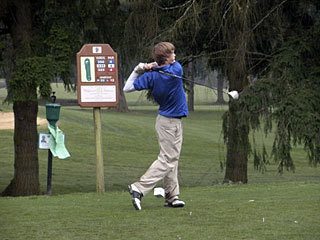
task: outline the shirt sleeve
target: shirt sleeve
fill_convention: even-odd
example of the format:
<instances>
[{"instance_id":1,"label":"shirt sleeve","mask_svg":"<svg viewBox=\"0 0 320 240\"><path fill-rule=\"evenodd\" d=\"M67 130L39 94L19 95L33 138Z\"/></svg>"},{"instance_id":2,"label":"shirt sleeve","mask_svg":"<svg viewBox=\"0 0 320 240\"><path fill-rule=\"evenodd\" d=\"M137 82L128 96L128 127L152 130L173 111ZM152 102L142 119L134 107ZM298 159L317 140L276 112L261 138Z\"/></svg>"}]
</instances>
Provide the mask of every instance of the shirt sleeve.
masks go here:
<instances>
[{"instance_id":1,"label":"shirt sleeve","mask_svg":"<svg viewBox=\"0 0 320 240\"><path fill-rule=\"evenodd\" d=\"M141 75L135 80L133 84L135 89L139 91L141 90L152 89L153 87L153 72L147 72Z\"/></svg>"},{"instance_id":2,"label":"shirt sleeve","mask_svg":"<svg viewBox=\"0 0 320 240\"><path fill-rule=\"evenodd\" d=\"M137 72L133 71L132 72L127 80L125 85L123 89L123 91L129 93L127 92L132 92L136 90L134 87L133 82L134 84L135 78L136 80L139 75Z\"/></svg>"},{"instance_id":3,"label":"shirt sleeve","mask_svg":"<svg viewBox=\"0 0 320 240\"><path fill-rule=\"evenodd\" d=\"M132 92L136 90L138 90L134 87L134 83L137 78L147 70L145 69L146 63L139 63L134 69L127 80L125 85L123 89L123 91L129 93L127 92Z\"/></svg>"},{"instance_id":4,"label":"shirt sleeve","mask_svg":"<svg viewBox=\"0 0 320 240\"><path fill-rule=\"evenodd\" d=\"M182 76L183 74L183 69L180 63L176 61L172 64L172 69L173 73L179 76Z\"/></svg>"}]
</instances>

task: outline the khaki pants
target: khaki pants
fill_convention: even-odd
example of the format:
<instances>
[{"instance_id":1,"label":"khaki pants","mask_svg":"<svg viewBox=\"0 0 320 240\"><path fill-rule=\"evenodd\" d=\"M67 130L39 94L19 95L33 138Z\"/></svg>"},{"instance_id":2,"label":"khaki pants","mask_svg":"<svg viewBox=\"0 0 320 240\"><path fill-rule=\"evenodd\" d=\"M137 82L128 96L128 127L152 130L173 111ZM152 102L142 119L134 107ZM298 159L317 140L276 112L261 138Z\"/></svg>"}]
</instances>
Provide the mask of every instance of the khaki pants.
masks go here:
<instances>
[{"instance_id":1,"label":"khaki pants","mask_svg":"<svg viewBox=\"0 0 320 240\"><path fill-rule=\"evenodd\" d=\"M181 119L172 118L168 118L158 115L156 121L155 129L156 128L160 150L157 160L155 160L139 181L135 182L134 184L140 191L144 196L153 189L160 180L164 180L164 187L166 195L166 200L170 202L174 197L179 195L178 170L178 162L180 155L183 137L182 136L183 132Z\"/></svg>"}]
</instances>

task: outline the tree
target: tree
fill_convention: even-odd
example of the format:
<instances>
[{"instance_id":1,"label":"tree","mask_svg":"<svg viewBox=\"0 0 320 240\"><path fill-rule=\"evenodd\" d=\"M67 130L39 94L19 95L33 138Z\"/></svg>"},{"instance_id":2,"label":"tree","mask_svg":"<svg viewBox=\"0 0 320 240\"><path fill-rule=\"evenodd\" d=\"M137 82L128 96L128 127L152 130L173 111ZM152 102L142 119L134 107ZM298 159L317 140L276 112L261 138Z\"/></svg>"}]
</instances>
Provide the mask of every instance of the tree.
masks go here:
<instances>
[{"instance_id":1,"label":"tree","mask_svg":"<svg viewBox=\"0 0 320 240\"><path fill-rule=\"evenodd\" d=\"M224 91L223 91L225 83L224 75L222 74L221 69L218 69L217 72L218 72L217 79L217 99L216 104L217 104L221 105L226 103L224 99Z\"/></svg>"},{"instance_id":2,"label":"tree","mask_svg":"<svg viewBox=\"0 0 320 240\"><path fill-rule=\"evenodd\" d=\"M263 119L265 133L269 133L273 128L273 121L276 125L275 132L275 137L272 152L274 158L278 163L278 170L281 174L285 169L295 171L295 165L290 153L293 146L297 144L303 144L308 154L309 160L311 165L316 166L320 161L320 111L318 102L320 96L319 67L320 59L318 54L320 47L317 40L320 33L320 20L319 15L320 9L320 5L318 1L307 1L305 2L296 2L296 4L285 4L282 9L281 25L286 27L281 36L282 40L279 44L277 51L272 54L272 58L270 63L265 70L265 74L261 75L261 81L258 81L245 90L242 98L240 102L240 109L250 122L251 128L256 129L262 124L260 120ZM255 161L256 166L260 166L264 164L263 158L259 158Z\"/></svg>"},{"instance_id":3,"label":"tree","mask_svg":"<svg viewBox=\"0 0 320 240\"><path fill-rule=\"evenodd\" d=\"M314 166L319 162L319 133L320 125L318 104L314 104L319 96L319 57L314 53L319 52L319 44L315 42L319 34L319 3L315 1L301 2L297 1L293 4L288 1L262 2L258 3L247 1L244 6L239 2L236 8L242 12L250 11L256 14L247 16L237 13L239 22L249 24L236 29L243 29L237 35L240 39L236 48L236 53L232 59L236 62L240 69L234 64L232 70L228 75L231 89L235 89L241 92L240 101L230 101L229 108L224 120L224 134L228 148L225 181L240 182L247 182L246 170L246 160L251 152L251 146L248 140L249 129L256 130L261 126L261 119L264 119L266 134L272 130L272 121L277 125L272 154L279 165L278 169L281 174L284 169L291 170L295 169L291 154L292 144L303 143L310 159ZM267 163L264 148L262 155L254 151L255 167L260 168ZM249 85L248 77L252 74L259 77L257 81ZM256 62L256 59L259 55L264 58ZM256 23L251 19L260 19ZM269 34L278 38L269 38ZM260 17L254 17L258 12ZM261 17L258 9L263 13ZM311 126L307 130L306 125Z\"/></svg>"},{"instance_id":4,"label":"tree","mask_svg":"<svg viewBox=\"0 0 320 240\"><path fill-rule=\"evenodd\" d=\"M248 83L247 77L248 75L248 63L247 56L253 46L250 44L252 40L252 34L250 30L253 18L253 3L250 1L235 1L230 4L230 15L226 20L223 31L222 38L227 46L226 61L225 70L228 77L230 90L236 90L240 92ZM227 151L225 179L224 181L238 182L247 183L248 179L247 174L247 166L249 147L249 141L248 137L249 131L249 124L238 117L238 106L236 101L229 101L229 109L224 119L226 122L224 126L224 136L227 146Z\"/></svg>"},{"instance_id":5,"label":"tree","mask_svg":"<svg viewBox=\"0 0 320 240\"><path fill-rule=\"evenodd\" d=\"M13 108L16 121L14 138L15 144L15 166L14 178L3 193L3 195L18 195L23 192L23 195L38 194L39 190L38 161L37 150L37 141L36 118L38 109L35 97L37 95L35 85L32 80L26 79L26 82L22 82L22 92L24 96L20 98L27 98L26 100L22 99L16 99L14 102ZM5 8L2 11L1 16L5 21L7 23L13 23L8 26L13 43L13 47L17 53L18 58L21 58L20 63L15 63L17 67L23 67L31 53L31 31L32 25L31 14L31 5L30 1L18 1L7 2L7 1L3 2ZM14 96L16 92L10 86L10 90ZM14 22L9 13L13 13ZM18 78L19 73L16 73L15 77Z\"/></svg>"},{"instance_id":6,"label":"tree","mask_svg":"<svg viewBox=\"0 0 320 240\"><path fill-rule=\"evenodd\" d=\"M56 7L57 13L61 14L63 9L58 7L59 3L52 0L46 4L42 1L33 1L15 0L13 1L1 1L2 7L0 13L0 20L6 28L11 37L14 55L12 61L13 70L11 79L8 82L8 101L13 102L13 109L15 117L14 138L14 148L15 152L14 157L14 176L10 183L2 193L2 195L18 196L25 195L36 195L40 192L37 140L38 137L36 120L38 111L38 94L44 98L49 97L51 91L50 82L57 76L68 81L70 78L69 63L74 51L71 46L76 46L70 30L62 27L58 28L58 22L54 21L54 16L47 17L54 12L45 11L46 7ZM50 33L48 38L46 38L46 33ZM69 27L71 25L63 25Z\"/></svg>"}]
</instances>

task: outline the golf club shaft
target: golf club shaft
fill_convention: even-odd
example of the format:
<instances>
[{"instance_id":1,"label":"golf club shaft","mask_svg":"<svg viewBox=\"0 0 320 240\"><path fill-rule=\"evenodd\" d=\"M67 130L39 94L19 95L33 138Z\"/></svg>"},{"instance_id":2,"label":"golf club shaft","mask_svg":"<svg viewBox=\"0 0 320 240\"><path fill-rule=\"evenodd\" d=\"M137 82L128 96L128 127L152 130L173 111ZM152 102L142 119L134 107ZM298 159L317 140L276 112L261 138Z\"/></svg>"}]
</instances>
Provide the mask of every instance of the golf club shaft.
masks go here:
<instances>
[{"instance_id":1,"label":"golf club shaft","mask_svg":"<svg viewBox=\"0 0 320 240\"><path fill-rule=\"evenodd\" d=\"M170 73L160 70L153 70L165 75L174 77L182 79L189 82L196 83L196 82L191 79L186 78L182 76L179 76L175 74ZM210 87L211 88L217 91L218 91L218 89L214 87ZM209 87L207 86L203 84L198 83L196 84L204 86ZM223 92L227 94L229 93L223 89L222 90ZM215 93L216 95L218 94L216 93Z\"/></svg>"}]
</instances>

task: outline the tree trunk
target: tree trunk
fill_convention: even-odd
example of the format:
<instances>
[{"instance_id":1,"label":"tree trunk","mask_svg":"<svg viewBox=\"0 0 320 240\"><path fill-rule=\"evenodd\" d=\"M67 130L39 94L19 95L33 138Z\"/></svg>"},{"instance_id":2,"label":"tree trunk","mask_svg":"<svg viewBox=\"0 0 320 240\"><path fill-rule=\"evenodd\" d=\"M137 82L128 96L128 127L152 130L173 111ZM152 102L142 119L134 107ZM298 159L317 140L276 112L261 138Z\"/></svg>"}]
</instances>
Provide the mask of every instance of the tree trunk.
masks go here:
<instances>
[{"instance_id":1,"label":"tree trunk","mask_svg":"<svg viewBox=\"0 0 320 240\"><path fill-rule=\"evenodd\" d=\"M124 93L122 90L123 89L120 89L119 98L119 103L117 107L117 111L122 112L128 112L129 110L126 100Z\"/></svg>"},{"instance_id":2,"label":"tree trunk","mask_svg":"<svg viewBox=\"0 0 320 240\"><path fill-rule=\"evenodd\" d=\"M123 91L123 82L122 78L119 78L119 103L117 107L117 111L122 112L127 112L129 111L125 96L124 92Z\"/></svg>"},{"instance_id":3,"label":"tree trunk","mask_svg":"<svg viewBox=\"0 0 320 240\"><path fill-rule=\"evenodd\" d=\"M248 182L247 171L248 157L250 145L249 142L249 124L246 120L241 114L241 109L237 101L238 100L230 100L229 102L228 119L226 124L227 126L226 136L227 140L227 152L226 169L224 181L227 182L239 182L246 183ZM241 87L243 83L236 82L235 86L237 87L231 89L236 89L240 92ZM240 79L244 79L241 76Z\"/></svg>"},{"instance_id":4,"label":"tree trunk","mask_svg":"<svg viewBox=\"0 0 320 240\"><path fill-rule=\"evenodd\" d=\"M224 180L224 182L241 183L248 183L247 170L247 165L248 161L247 157L248 151L248 136L249 130L246 124L241 124L239 118L237 114L237 106L232 100L229 104L228 119L228 124L227 128L228 130L227 151L226 170Z\"/></svg>"},{"instance_id":5,"label":"tree trunk","mask_svg":"<svg viewBox=\"0 0 320 240\"><path fill-rule=\"evenodd\" d=\"M190 62L188 64L188 75L191 80L188 85L188 110L191 112L195 111L194 110L194 83L193 68L193 64L194 63Z\"/></svg>"},{"instance_id":6,"label":"tree trunk","mask_svg":"<svg viewBox=\"0 0 320 240\"><path fill-rule=\"evenodd\" d=\"M228 24L228 30L226 35L226 39L229 44L230 48L236 50L228 52L228 60L226 63L227 74L229 81L230 90L236 90L240 93L248 84L248 64L247 52L250 52L252 40L252 35L249 34L251 27L250 22L252 18L251 14L253 10L251 7L253 1L236 1L232 3L232 18ZM247 118L242 113L239 101L235 100L229 100L229 107L227 122L224 122L225 139L227 139L227 153L225 181L248 183L247 171L247 167L250 145L248 140L249 130L249 123Z\"/></svg>"},{"instance_id":7,"label":"tree trunk","mask_svg":"<svg viewBox=\"0 0 320 240\"><path fill-rule=\"evenodd\" d=\"M14 135L14 149L15 153L14 158L14 176L10 183L1 195L6 196L15 196L36 195L40 193L39 174L38 151L37 146L38 142L37 127L37 122L36 122L38 110L37 91L36 85L30 83L29 79L25 79L27 84L19 90L24 93L19 93L18 88L15 89L13 95L13 109L15 118ZM30 1L22 0L15 0L10 3L10 11L14 14L8 16L14 18L13 24L10 29L10 33L12 38L14 51L15 54L14 59L24 59L32 56L31 46L32 26L32 22L31 5ZM26 96L32 96L34 100L23 98ZM16 67L14 66L14 72ZM8 86L10 90L12 88Z\"/></svg>"},{"instance_id":8,"label":"tree trunk","mask_svg":"<svg viewBox=\"0 0 320 240\"><path fill-rule=\"evenodd\" d=\"M38 156L37 145L38 141L37 126L36 122L38 110L38 103L34 101L26 101L22 102L14 102L13 108L15 117L14 136L14 149L15 153L14 162L14 176L11 182L3 192L2 196L15 196L36 195L40 193L39 172Z\"/></svg>"},{"instance_id":9,"label":"tree trunk","mask_svg":"<svg viewBox=\"0 0 320 240\"><path fill-rule=\"evenodd\" d=\"M122 68L121 63L119 63L119 74L118 78L119 88L119 103L117 107L117 111L122 112L128 112L129 110L126 100L125 95L123 91L124 83L123 73L120 69ZM119 61L121 60L119 56Z\"/></svg>"},{"instance_id":10,"label":"tree trunk","mask_svg":"<svg viewBox=\"0 0 320 240\"><path fill-rule=\"evenodd\" d=\"M219 105L225 104L223 88L224 86L224 78L221 72L222 71L218 71L217 80L217 99L216 104L220 104Z\"/></svg>"}]
</instances>

